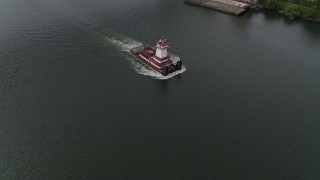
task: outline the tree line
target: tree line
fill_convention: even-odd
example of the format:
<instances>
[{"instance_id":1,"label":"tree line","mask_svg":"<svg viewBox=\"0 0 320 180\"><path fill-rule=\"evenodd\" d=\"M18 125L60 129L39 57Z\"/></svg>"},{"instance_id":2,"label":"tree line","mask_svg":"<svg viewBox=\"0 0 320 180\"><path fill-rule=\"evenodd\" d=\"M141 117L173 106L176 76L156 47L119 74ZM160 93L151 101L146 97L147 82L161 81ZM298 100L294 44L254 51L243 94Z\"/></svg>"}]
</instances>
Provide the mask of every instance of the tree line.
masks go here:
<instances>
[{"instance_id":1,"label":"tree line","mask_svg":"<svg viewBox=\"0 0 320 180\"><path fill-rule=\"evenodd\" d=\"M292 17L320 17L320 0L260 0L260 4L261 4L268 8L277 10L281 11L284 15Z\"/></svg>"}]
</instances>

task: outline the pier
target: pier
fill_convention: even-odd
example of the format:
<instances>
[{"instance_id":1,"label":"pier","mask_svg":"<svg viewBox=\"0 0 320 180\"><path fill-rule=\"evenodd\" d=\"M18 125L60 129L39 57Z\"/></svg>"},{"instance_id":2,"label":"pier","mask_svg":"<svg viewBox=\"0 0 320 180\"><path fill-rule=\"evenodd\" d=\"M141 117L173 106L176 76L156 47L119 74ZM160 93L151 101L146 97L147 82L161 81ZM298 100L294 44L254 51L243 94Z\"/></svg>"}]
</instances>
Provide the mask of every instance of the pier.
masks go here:
<instances>
[{"instance_id":1,"label":"pier","mask_svg":"<svg viewBox=\"0 0 320 180\"><path fill-rule=\"evenodd\" d=\"M230 14L235 15L239 15L246 11L249 6L248 4L241 2L230 0L186 0L183 2L193 4L208 8L213 9Z\"/></svg>"}]
</instances>

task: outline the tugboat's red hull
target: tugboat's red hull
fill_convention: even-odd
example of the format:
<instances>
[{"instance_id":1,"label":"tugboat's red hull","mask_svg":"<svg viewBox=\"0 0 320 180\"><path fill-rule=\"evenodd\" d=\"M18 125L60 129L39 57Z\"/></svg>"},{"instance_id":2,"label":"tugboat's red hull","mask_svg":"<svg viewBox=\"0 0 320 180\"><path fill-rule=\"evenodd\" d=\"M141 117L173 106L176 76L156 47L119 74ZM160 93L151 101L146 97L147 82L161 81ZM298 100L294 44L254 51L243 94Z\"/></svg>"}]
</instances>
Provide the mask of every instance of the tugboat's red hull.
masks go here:
<instances>
[{"instance_id":1,"label":"tugboat's red hull","mask_svg":"<svg viewBox=\"0 0 320 180\"><path fill-rule=\"evenodd\" d=\"M181 69L182 63L180 60L175 62L173 62L169 56L166 58L161 59L156 57L155 54L155 50L149 47L140 46L130 49L130 52L138 58L147 65L160 73L165 76L171 73Z\"/></svg>"}]
</instances>

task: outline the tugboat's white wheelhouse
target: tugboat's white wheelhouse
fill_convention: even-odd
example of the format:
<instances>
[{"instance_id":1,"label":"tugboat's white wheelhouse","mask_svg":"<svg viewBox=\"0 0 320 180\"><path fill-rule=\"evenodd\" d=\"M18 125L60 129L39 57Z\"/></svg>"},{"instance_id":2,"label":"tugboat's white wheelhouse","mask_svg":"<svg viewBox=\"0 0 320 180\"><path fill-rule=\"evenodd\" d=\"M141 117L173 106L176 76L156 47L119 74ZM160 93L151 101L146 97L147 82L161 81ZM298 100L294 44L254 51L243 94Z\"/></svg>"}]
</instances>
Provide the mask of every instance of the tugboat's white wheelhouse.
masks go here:
<instances>
[{"instance_id":1,"label":"tugboat's white wheelhouse","mask_svg":"<svg viewBox=\"0 0 320 180\"><path fill-rule=\"evenodd\" d=\"M160 38L157 42L156 56L159 58L163 59L164 58L168 57L168 54L167 49L171 43L171 42L166 39L162 38Z\"/></svg>"},{"instance_id":2,"label":"tugboat's white wheelhouse","mask_svg":"<svg viewBox=\"0 0 320 180\"><path fill-rule=\"evenodd\" d=\"M167 49L162 49L157 47L156 54L156 56L162 59L163 58L167 57Z\"/></svg>"}]
</instances>

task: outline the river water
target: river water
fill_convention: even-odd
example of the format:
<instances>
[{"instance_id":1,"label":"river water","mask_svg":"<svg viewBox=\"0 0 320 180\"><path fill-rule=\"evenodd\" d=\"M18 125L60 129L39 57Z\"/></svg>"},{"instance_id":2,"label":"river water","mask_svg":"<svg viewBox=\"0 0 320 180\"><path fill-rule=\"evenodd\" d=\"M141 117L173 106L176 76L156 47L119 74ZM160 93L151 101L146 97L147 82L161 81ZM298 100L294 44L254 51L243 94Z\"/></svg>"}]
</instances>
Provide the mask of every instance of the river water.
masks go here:
<instances>
[{"instance_id":1,"label":"river water","mask_svg":"<svg viewBox=\"0 0 320 180\"><path fill-rule=\"evenodd\" d=\"M292 21L273 12L249 12L242 16L237 17L185 4L180 0L27 0L2 0L0 7L0 179L209 179L320 179L320 25L312 22ZM180 58L185 65L180 74L164 77L144 66L128 53L128 49L142 43L154 45L155 38L164 35L173 42L170 50L174 58Z\"/></svg>"}]
</instances>

